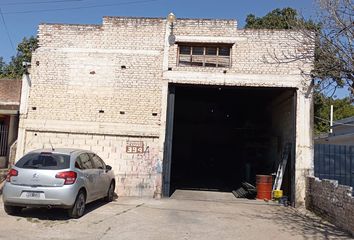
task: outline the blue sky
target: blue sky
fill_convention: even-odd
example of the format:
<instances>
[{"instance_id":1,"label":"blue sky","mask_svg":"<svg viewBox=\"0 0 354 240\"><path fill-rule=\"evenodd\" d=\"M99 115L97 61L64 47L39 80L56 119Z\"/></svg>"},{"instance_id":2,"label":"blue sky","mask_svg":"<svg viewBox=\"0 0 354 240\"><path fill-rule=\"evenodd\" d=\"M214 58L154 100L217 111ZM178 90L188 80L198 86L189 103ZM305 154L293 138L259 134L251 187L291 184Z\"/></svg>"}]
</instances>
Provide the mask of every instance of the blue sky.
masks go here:
<instances>
[{"instance_id":1,"label":"blue sky","mask_svg":"<svg viewBox=\"0 0 354 240\"><path fill-rule=\"evenodd\" d=\"M291 7L298 9L304 15L308 17L313 15L314 4L312 0L215 0L99 0L101 1L93 0L0 0L0 7L3 13L4 19L7 26L11 41L8 38L4 24L0 18L0 54L7 63L10 59L10 57L16 54L16 47L23 37L28 37L37 33L37 27L39 23L66 23L99 24L102 22L102 16L131 16L162 17L167 16L169 12L174 12L177 17L200 18L229 18L238 20L239 28L243 28L245 19L248 13L253 13L259 17L276 8ZM66 10L44 11L49 9L64 9ZM107 5L98 8L98 5ZM10 45L12 40L14 48ZM66 9L68 8L78 8L76 9ZM90 8L85 7L97 6Z\"/></svg>"},{"instance_id":2,"label":"blue sky","mask_svg":"<svg viewBox=\"0 0 354 240\"><path fill-rule=\"evenodd\" d=\"M37 34L38 23L67 23L90 24L102 24L102 16L132 16L155 17L166 17L170 12L174 12L177 17L186 18L212 18L235 19L238 21L238 27L243 28L246 16L251 13L257 16L262 16L276 8L291 7L297 9L299 13L308 18L314 18L316 9L315 0L98 0L0 0L0 8L2 12L11 41L10 41L2 19L0 17L0 54L6 62L10 61L11 56L16 55L16 48L19 42L25 37ZM336 92L339 97L347 96L347 91L343 89Z\"/></svg>"}]
</instances>

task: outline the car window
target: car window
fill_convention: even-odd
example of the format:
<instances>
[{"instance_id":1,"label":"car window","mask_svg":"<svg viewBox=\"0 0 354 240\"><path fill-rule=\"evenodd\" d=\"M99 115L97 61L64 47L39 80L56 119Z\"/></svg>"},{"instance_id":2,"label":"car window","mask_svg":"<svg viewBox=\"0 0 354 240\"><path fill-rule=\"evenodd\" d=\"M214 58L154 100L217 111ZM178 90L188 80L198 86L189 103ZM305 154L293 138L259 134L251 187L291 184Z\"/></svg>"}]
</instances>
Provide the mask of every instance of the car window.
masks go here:
<instances>
[{"instance_id":1,"label":"car window","mask_svg":"<svg viewBox=\"0 0 354 240\"><path fill-rule=\"evenodd\" d=\"M15 165L15 166L20 168L39 169L50 169L52 170L65 169L70 167L70 155L62 154L47 152L43 152L41 153L31 153L27 154L20 159Z\"/></svg>"},{"instance_id":2,"label":"car window","mask_svg":"<svg viewBox=\"0 0 354 240\"><path fill-rule=\"evenodd\" d=\"M103 161L100 157L95 154L90 154L91 157L95 165L95 168L98 169L105 169L105 165Z\"/></svg>"},{"instance_id":3,"label":"car window","mask_svg":"<svg viewBox=\"0 0 354 240\"><path fill-rule=\"evenodd\" d=\"M82 169L80 170L84 169L82 165L80 156L78 156L75 161L75 168Z\"/></svg>"},{"instance_id":4,"label":"car window","mask_svg":"<svg viewBox=\"0 0 354 240\"><path fill-rule=\"evenodd\" d=\"M92 164L92 162L88 154L86 153L82 153L84 154L80 154L79 159L80 157L79 165L81 168L82 169L92 169L94 168Z\"/></svg>"}]
</instances>

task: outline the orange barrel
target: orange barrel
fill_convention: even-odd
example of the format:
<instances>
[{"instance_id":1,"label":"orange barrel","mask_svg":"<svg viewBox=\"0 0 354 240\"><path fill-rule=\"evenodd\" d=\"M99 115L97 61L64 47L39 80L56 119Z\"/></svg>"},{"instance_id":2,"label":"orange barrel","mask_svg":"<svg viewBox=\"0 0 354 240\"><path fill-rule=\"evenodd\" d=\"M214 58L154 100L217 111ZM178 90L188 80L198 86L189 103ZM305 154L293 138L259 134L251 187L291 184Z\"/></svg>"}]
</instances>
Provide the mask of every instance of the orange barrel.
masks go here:
<instances>
[{"instance_id":1,"label":"orange barrel","mask_svg":"<svg viewBox=\"0 0 354 240\"><path fill-rule=\"evenodd\" d=\"M273 179L271 175L256 175L256 179L257 197L255 198L260 199L264 199L271 200L272 194L272 185Z\"/></svg>"}]
</instances>

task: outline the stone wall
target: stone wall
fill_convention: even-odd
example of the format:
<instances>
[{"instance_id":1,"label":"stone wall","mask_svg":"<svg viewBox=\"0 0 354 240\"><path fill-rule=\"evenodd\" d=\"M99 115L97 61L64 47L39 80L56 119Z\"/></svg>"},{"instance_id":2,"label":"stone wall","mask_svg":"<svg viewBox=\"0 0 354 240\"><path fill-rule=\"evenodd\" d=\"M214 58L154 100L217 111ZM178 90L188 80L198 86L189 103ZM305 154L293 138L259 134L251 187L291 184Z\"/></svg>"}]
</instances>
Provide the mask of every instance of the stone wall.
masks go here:
<instances>
[{"instance_id":1,"label":"stone wall","mask_svg":"<svg viewBox=\"0 0 354 240\"><path fill-rule=\"evenodd\" d=\"M306 184L306 208L312 211L328 220L334 224L350 232L354 237L354 198L352 195L352 187L342 185L338 185L338 182L334 180L320 180L314 177L308 177Z\"/></svg>"}]
</instances>

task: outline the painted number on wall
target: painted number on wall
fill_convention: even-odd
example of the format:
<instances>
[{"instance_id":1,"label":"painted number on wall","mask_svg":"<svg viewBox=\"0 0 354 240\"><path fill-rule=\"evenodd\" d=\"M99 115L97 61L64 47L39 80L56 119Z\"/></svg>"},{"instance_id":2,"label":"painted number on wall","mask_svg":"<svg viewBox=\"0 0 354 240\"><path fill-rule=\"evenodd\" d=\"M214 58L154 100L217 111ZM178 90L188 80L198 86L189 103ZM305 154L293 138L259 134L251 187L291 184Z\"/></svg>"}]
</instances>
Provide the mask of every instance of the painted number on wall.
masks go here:
<instances>
[{"instance_id":1,"label":"painted number on wall","mask_svg":"<svg viewBox=\"0 0 354 240\"><path fill-rule=\"evenodd\" d=\"M126 152L129 153L143 153L144 151L144 143L141 141L130 141L128 142L127 143L126 148Z\"/></svg>"}]
</instances>

